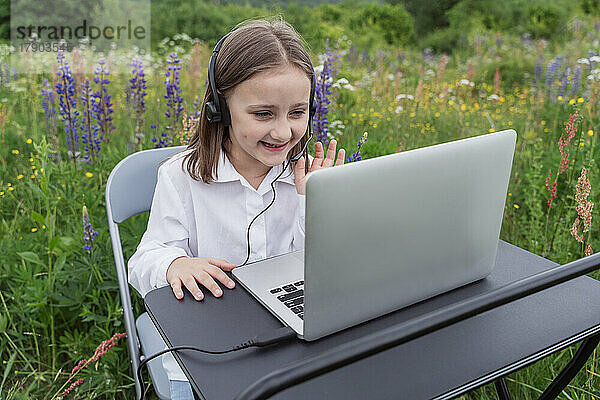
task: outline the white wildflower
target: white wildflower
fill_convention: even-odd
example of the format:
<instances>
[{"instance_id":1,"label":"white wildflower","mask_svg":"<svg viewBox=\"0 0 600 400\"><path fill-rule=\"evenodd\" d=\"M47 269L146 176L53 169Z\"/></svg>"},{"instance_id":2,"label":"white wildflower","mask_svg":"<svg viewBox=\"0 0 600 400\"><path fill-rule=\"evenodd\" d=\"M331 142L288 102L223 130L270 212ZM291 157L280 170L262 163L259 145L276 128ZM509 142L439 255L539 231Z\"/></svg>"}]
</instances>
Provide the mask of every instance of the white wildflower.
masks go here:
<instances>
[{"instance_id":1,"label":"white wildflower","mask_svg":"<svg viewBox=\"0 0 600 400\"><path fill-rule=\"evenodd\" d=\"M400 94L396 96L395 100L398 101L405 98L411 100L415 99L414 98L414 96L409 94Z\"/></svg>"}]
</instances>

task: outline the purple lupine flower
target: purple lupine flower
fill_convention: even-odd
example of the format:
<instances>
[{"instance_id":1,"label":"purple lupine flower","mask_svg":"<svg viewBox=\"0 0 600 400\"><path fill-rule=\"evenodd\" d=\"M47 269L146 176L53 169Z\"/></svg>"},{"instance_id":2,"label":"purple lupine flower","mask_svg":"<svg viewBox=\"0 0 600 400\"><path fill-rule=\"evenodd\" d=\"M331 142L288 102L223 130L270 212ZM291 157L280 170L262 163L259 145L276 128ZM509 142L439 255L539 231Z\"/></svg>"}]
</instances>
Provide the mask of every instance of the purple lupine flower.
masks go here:
<instances>
[{"instance_id":1,"label":"purple lupine flower","mask_svg":"<svg viewBox=\"0 0 600 400\"><path fill-rule=\"evenodd\" d=\"M154 148L158 148L167 147L169 146L169 144L167 140L167 133L165 132L163 132L158 139L156 137L152 138L152 143L154 144Z\"/></svg>"},{"instance_id":2,"label":"purple lupine flower","mask_svg":"<svg viewBox=\"0 0 600 400\"><path fill-rule=\"evenodd\" d=\"M168 56L167 63L169 64L167 72L165 74L166 95L164 96L166 100L167 110L165 114L169 121L166 127L166 132L163 132L161 141L166 140L170 141L174 135L180 120L180 117L184 109L182 104L184 99L180 96L182 90L179 81L179 72L181 68L181 60L175 51Z\"/></svg>"},{"instance_id":3,"label":"purple lupine flower","mask_svg":"<svg viewBox=\"0 0 600 400\"><path fill-rule=\"evenodd\" d=\"M82 211L82 215L84 235L83 239L84 243L83 249L90 251L93 249L94 241L98 233L93 229L86 206L84 204Z\"/></svg>"},{"instance_id":4,"label":"purple lupine flower","mask_svg":"<svg viewBox=\"0 0 600 400\"><path fill-rule=\"evenodd\" d=\"M349 62L356 62L358 56L358 52L357 45L354 43L353 43L348 52L347 57Z\"/></svg>"},{"instance_id":5,"label":"purple lupine flower","mask_svg":"<svg viewBox=\"0 0 600 400\"><path fill-rule=\"evenodd\" d=\"M556 97L553 90L554 86L555 76L561 68L562 61L562 57L563 56L559 55L549 62L546 71L545 82L547 94L549 98L554 100Z\"/></svg>"},{"instance_id":6,"label":"purple lupine flower","mask_svg":"<svg viewBox=\"0 0 600 400\"><path fill-rule=\"evenodd\" d=\"M312 123L313 125L313 131L316 135L316 140L322 142L325 147L327 146L329 139L328 123L329 124L327 115L329 111L328 106L331 102L328 96L332 94L330 89L334 78L337 73L336 67L339 62L339 55L332 52L326 52L322 69L316 79L315 90L315 96L317 105Z\"/></svg>"},{"instance_id":7,"label":"purple lupine flower","mask_svg":"<svg viewBox=\"0 0 600 400\"><path fill-rule=\"evenodd\" d=\"M433 64L435 60L434 59L433 52L431 48L425 48L423 51L423 57L426 63L427 62L429 64Z\"/></svg>"},{"instance_id":8,"label":"purple lupine flower","mask_svg":"<svg viewBox=\"0 0 600 400\"><path fill-rule=\"evenodd\" d=\"M81 124L81 141L84 147L84 159L89 164L95 161L99 153L101 139L98 138L100 129L94 118L99 113L95 109L97 105L91 90L89 78L86 78L82 85L82 93L81 98L84 109Z\"/></svg>"},{"instance_id":9,"label":"purple lupine flower","mask_svg":"<svg viewBox=\"0 0 600 400\"><path fill-rule=\"evenodd\" d=\"M368 137L368 133L364 131L364 133L357 143L358 147L357 152L353 153L350 157L349 155L347 162L354 162L362 160L360 153L361 148L362 146L366 141Z\"/></svg>"},{"instance_id":10,"label":"purple lupine flower","mask_svg":"<svg viewBox=\"0 0 600 400\"><path fill-rule=\"evenodd\" d=\"M583 70L581 65L578 65L575 69L574 74L573 72L573 77L570 94L574 97L578 94L581 87L581 82L582 74Z\"/></svg>"},{"instance_id":11,"label":"purple lupine flower","mask_svg":"<svg viewBox=\"0 0 600 400\"><path fill-rule=\"evenodd\" d=\"M10 74L9 65L6 63L5 62L2 66L4 69L4 75L3 73L4 79L4 84L7 85L10 83Z\"/></svg>"},{"instance_id":12,"label":"purple lupine flower","mask_svg":"<svg viewBox=\"0 0 600 400\"><path fill-rule=\"evenodd\" d=\"M496 46L497 48L501 48L504 43L504 40L500 34L501 33L496 33L495 40Z\"/></svg>"},{"instance_id":13,"label":"purple lupine flower","mask_svg":"<svg viewBox=\"0 0 600 400\"><path fill-rule=\"evenodd\" d=\"M559 96L564 97L566 92L566 90L568 83L568 76L570 72L570 68L565 68L562 73L560 82L561 82L560 88L559 91Z\"/></svg>"},{"instance_id":14,"label":"purple lupine flower","mask_svg":"<svg viewBox=\"0 0 600 400\"><path fill-rule=\"evenodd\" d=\"M406 58L406 54L399 49L397 49L396 54L396 58L401 64Z\"/></svg>"},{"instance_id":15,"label":"purple lupine flower","mask_svg":"<svg viewBox=\"0 0 600 400\"><path fill-rule=\"evenodd\" d=\"M108 142L111 134L115 127L112 122L113 120L112 116L113 112L110 93L108 93L107 86L110 82L108 77L110 73L105 65L107 61L103 58L100 58L94 70L94 75L93 82L100 86L98 91L96 89L92 95L93 99L93 112L98 124L99 134L95 141L101 141L104 139ZM97 149L99 152L100 146L98 142Z\"/></svg>"},{"instance_id":16,"label":"purple lupine flower","mask_svg":"<svg viewBox=\"0 0 600 400\"><path fill-rule=\"evenodd\" d=\"M365 49L361 52L360 59L361 57L361 62L364 64L369 68L369 55L367 50Z\"/></svg>"},{"instance_id":17,"label":"purple lupine flower","mask_svg":"<svg viewBox=\"0 0 600 400\"><path fill-rule=\"evenodd\" d=\"M141 131L144 123L144 119L143 115L146 109L146 105L144 99L147 93L146 90L147 89L142 57L137 56L132 59L131 67L132 67L130 82L130 85L127 92L130 97L129 101L131 106L135 121L135 135L137 140L143 140L143 135Z\"/></svg>"},{"instance_id":18,"label":"purple lupine flower","mask_svg":"<svg viewBox=\"0 0 600 400\"><path fill-rule=\"evenodd\" d=\"M544 61L542 56L541 55L535 65L535 70L533 82L534 86L537 87L537 84L542 81L543 71L543 61Z\"/></svg>"},{"instance_id":19,"label":"purple lupine flower","mask_svg":"<svg viewBox=\"0 0 600 400\"><path fill-rule=\"evenodd\" d=\"M55 106L54 93L52 87L47 79L44 79L42 84L41 93L42 97L41 104L44 111L45 117L45 121L46 127L49 132L56 133L57 126L56 125L56 110Z\"/></svg>"},{"instance_id":20,"label":"purple lupine flower","mask_svg":"<svg viewBox=\"0 0 600 400\"><path fill-rule=\"evenodd\" d=\"M195 96L193 104L193 111L192 115L197 116L195 117L200 117L201 113L201 108L200 110L201 104L200 100L198 96Z\"/></svg>"},{"instance_id":21,"label":"purple lupine flower","mask_svg":"<svg viewBox=\"0 0 600 400\"><path fill-rule=\"evenodd\" d=\"M59 112L65 125L65 129L67 145L71 157L74 163L78 155L79 144L78 129L78 119L79 113L76 108L75 84L69 64L66 60L63 51L57 53L58 70L57 72L58 82L55 87L59 100Z\"/></svg>"}]
</instances>

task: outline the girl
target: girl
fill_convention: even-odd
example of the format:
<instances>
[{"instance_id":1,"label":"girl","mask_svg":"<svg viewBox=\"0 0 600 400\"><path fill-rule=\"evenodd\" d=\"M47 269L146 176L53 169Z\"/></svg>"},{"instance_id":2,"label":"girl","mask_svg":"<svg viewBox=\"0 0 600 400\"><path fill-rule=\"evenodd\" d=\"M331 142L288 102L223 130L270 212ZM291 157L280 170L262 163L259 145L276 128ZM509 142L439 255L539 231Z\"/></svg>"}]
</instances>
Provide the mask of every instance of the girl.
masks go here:
<instances>
[{"instance_id":1,"label":"girl","mask_svg":"<svg viewBox=\"0 0 600 400\"><path fill-rule=\"evenodd\" d=\"M326 155L320 141L315 144L315 157L309 159L306 150L309 137L314 97L314 69L300 37L290 25L280 19L272 22L259 20L242 23L217 44L209 65L209 85L204 97L200 124L187 149L161 165L147 228L136 251L128 263L129 281L143 297L152 288L170 285L177 299L183 298L183 286L200 302L206 290L219 298L222 294L221 284L231 290L236 284L222 271L230 271L236 266L304 248L304 222L306 177L315 170L343 164L346 151L342 149L336 154L336 141L331 140ZM171 398L176 399L193 399L191 387L172 355L168 353L163 358L163 365L171 383Z\"/></svg>"}]
</instances>

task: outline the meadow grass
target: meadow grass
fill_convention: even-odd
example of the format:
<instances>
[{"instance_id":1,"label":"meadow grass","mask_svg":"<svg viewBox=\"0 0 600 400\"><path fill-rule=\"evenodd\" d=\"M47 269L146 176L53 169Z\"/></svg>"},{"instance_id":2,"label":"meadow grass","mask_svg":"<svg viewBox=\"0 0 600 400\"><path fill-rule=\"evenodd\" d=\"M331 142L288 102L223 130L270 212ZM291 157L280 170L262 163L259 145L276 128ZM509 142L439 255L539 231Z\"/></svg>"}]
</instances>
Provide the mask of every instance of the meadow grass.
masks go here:
<instances>
[{"instance_id":1,"label":"meadow grass","mask_svg":"<svg viewBox=\"0 0 600 400\"><path fill-rule=\"evenodd\" d=\"M330 133L351 154L366 131L369 139L360 147L363 159L505 129L516 129L518 138L500 238L561 264L583 257L588 245L595 253L600 247L598 218L592 220L591 227L578 242L570 231L577 214L575 197L577 180L584 166L592 188L588 201L600 202L598 84L591 66L579 62L600 36L590 28L594 35L583 38L574 36L561 47L507 36L499 47L495 34L480 35L472 53L441 57L405 49L383 49L362 55L352 51L351 43L339 42L332 49L340 53L339 71L334 78L329 115ZM94 163L72 160L68 155L63 121L48 124L40 101L43 78L55 84L56 74L33 75L22 72L17 80L0 86L0 327L0 397L8 399L50 399L59 397L75 364L92 356L98 344L124 329L105 210L104 191L108 175L119 160L134 151L153 147L165 123L165 56L151 56L144 58L148 91L143 121L137 120L126 98L131 55L114 54L107 64L112 73L108 87L114 107L114 131L103 139L100 152ZM68 396L92 398L130 398L134 392L126 347L123 341L77 375L87 379ZM576 351L574 345L506 378L514 399L535 399ZM195 96L202 98L209 51L204 45L191 45L179 50L182 57L181 79L183 103L188 114L192 113ZM587 400L600 398L600 357L597 350L583 369L560 398ZM569 166L556 178L556 196L548 208L550 193L545 183L551 170L550 187L558 173L562 158L558 143L565 134L565 123L577 109L579 117L575 134L565 149L569 150ZM545 73L549 61L559 53L572 56L565 65L566 87L561 77L533 85L534 65L542 56ZM133 253L144 231L148 214L143 212L120 226L126 260ZM97 235L90 250L84 249L82 214L84 204ZM464 395L464 399L496 399L493 384ZM76 85L79 89L85 76L92 76L90 63L80 69L73 67ZM169 133L167 140L175 146L183 142L190 133L180 129ZM584 65L584 83L576 89L573 75L577 65ZM137 316L143 309L137 294L133 305Z\"/></svg>"}]
</instances>

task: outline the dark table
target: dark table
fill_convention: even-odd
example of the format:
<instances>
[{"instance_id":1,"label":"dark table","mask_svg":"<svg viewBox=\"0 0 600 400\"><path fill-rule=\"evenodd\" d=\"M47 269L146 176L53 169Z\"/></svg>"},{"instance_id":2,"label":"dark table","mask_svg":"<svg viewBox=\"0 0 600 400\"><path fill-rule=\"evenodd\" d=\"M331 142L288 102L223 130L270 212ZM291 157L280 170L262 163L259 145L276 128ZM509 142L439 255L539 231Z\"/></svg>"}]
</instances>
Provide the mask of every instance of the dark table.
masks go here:
<instances>
[{"instance_id":1,"label":"dark table","mask_svg":"<svg viewBox=\"0 0 600 400\"><path fill-rule=\"evenodd\" d=\"M495 380L502 399L500 378L584 339L573 363L555 382L554 392L568 382L589 356L600 338L600 282L585 275L466 319L286 389L270 397L276 399L443 399L452 398ZM175 356L199 397L207 399L234 399L249 386L267 374L301 360L316 356L343 344L390 327L394 327L441 308L494 290L508 284L557 266L555 263L500 240L495 269L487 278L313 342L305 342L298 339L263 348L250 348L222 355L211 355L190 351L178 351ZM170 287L159 288L148 293L144 299L148 313L168 346L191 345L210 350L228 349L266 331L282 327L281 323L238 284L234 290L225 289L221 299L208 295L198 303L188 292L181 301L175 298ZM369 293L356 293L368 301Z\"/></svg>"}]
</instances>

